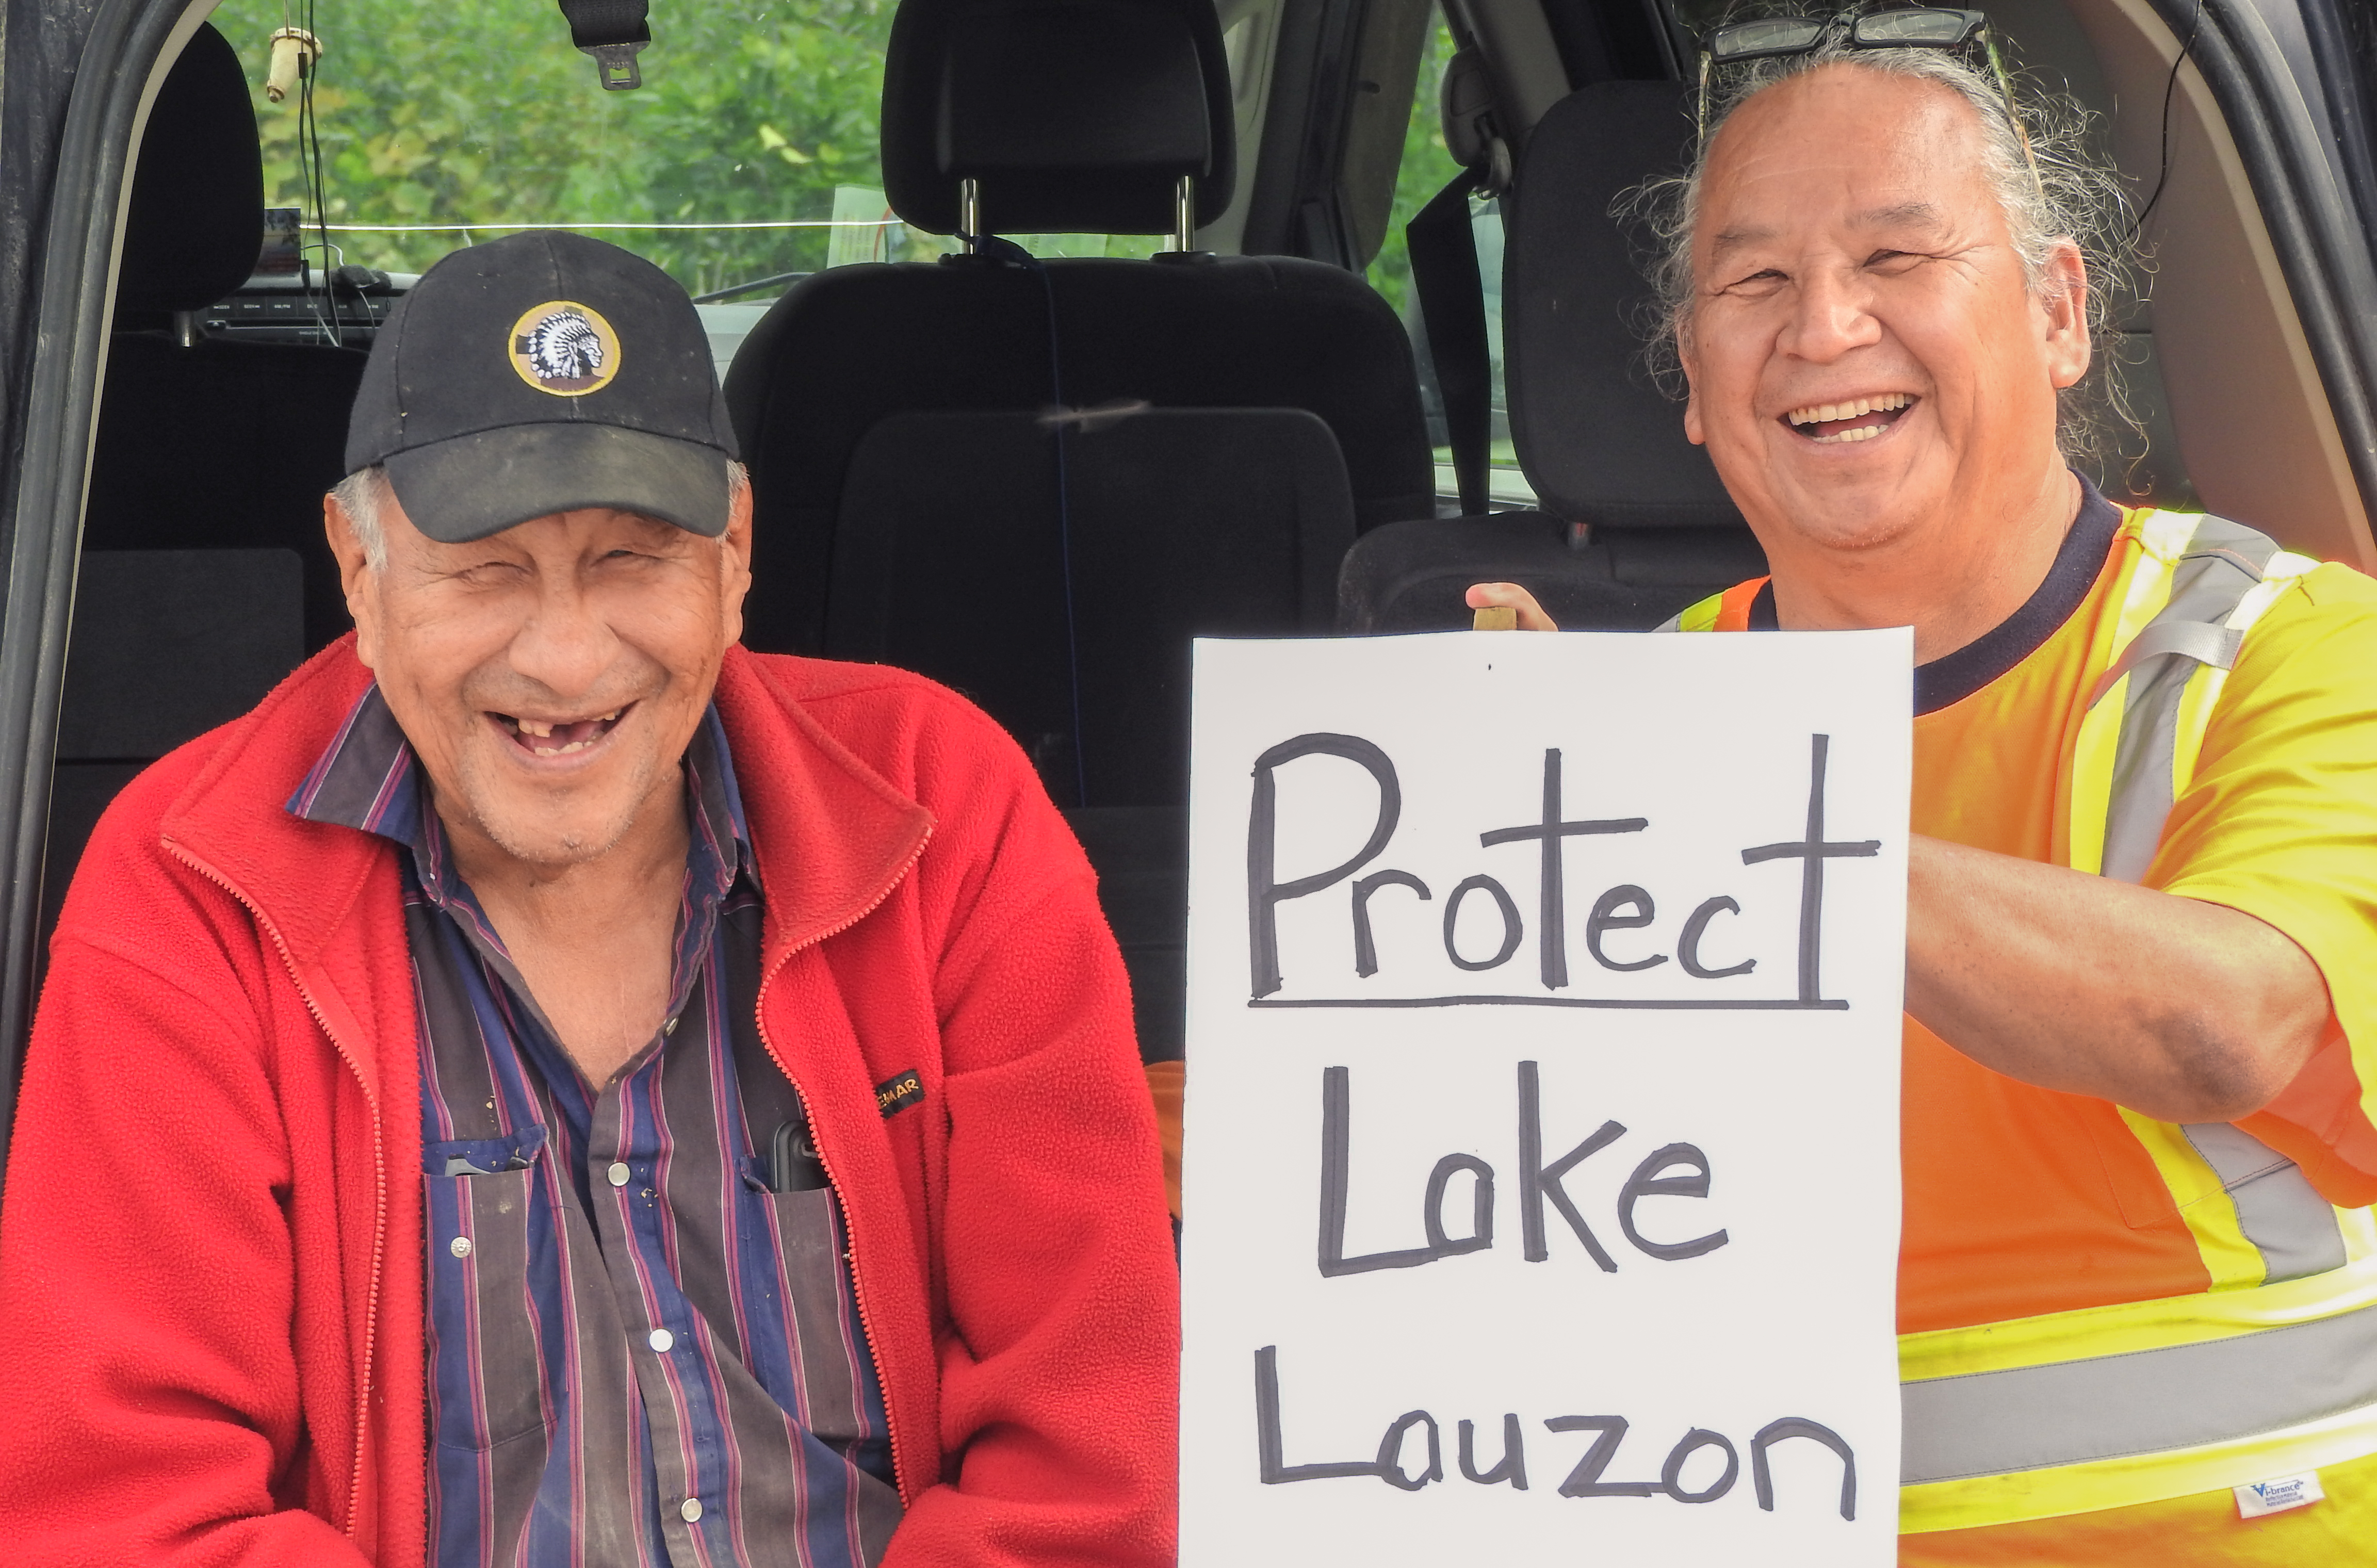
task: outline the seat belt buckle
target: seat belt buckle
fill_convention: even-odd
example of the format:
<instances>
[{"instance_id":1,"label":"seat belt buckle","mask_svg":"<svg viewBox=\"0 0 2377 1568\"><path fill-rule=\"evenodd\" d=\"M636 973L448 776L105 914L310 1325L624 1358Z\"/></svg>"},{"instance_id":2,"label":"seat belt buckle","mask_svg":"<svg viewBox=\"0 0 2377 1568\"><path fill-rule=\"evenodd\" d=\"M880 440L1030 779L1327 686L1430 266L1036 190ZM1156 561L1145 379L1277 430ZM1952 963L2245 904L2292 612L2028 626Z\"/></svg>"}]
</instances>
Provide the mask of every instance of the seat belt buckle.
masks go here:
<instances>
[{"instance_id":1,"label":"seat belt buckle","mask_svg":"<svg viewBox=\"0 0 2377 1568\"><path fill-rule=\"evenodd\" d=\"M580 52L594 59L602 85L606 91L634 90L642 85L637 55L649 44L649 39L580 46Z\"/></svg>"}]
</instances>

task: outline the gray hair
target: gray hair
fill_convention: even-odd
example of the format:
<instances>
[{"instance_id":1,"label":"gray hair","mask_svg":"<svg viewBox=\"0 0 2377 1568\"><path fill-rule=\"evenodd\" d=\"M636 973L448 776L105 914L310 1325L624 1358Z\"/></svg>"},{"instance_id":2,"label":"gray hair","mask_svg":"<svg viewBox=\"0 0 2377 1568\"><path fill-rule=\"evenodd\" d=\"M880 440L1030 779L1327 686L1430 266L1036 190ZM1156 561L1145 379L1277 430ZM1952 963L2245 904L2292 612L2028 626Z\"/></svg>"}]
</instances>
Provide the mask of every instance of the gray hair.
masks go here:
<instances>
[{"instance_id":1,"label":"gray hair","mask_svg":"<svg viewBox=\"0 0 2377 1568\"><path fill-rule=\"evenodd\" d=\"M384 569L387 563L387 543L381 510L382 497L393 494L384 465L374 465L347 475L333 487L328 495L343 509L373 570Z\"/></svg>"},{"instance_id":2,"label":"gray hair","mask_svg":"<svg viewBox=\"0 0 2377 1568\"><path fill-rule=\"evenodd\" d=\"M383 570L387 563L387 538L382 518L382 499L394 494L384 465L374 465L349 474L333 487L328 495L345 510L372 570ZM750 481L746 464L730 460L728 466L730 498L747 490Z\"/></svg>"},{"instance_id":3,"label":"gray hair","mask_svg":"<svg viewBox=\"0 0 2377 1568\"><path fill-rule=\"evenodd\" d=\"M2045 268L2060 241L2077 246L2088 276L2083 313L2095 345L2090 370L2078 384L2059 393L2058 439L2072 459L2110 461L2121 429L2142 436L2143 425L2130 407L2109 328L2119 301L2133 295L2137 284L2128 194L2118 174L2087 145L2093 116L2070 95L2043 90L2020 74L2011 76L2014 119L1993 71L1948 50L1918 47L1857 48L1836 29L1818 48L1804 54L1764 58L1723 70L1712 89L1705 135L1686 171L1637 186L1619 198L1619 211L1646 222L1654 245L1646 268L1657 298L1650 321L1652 370L1673 390L1678 386L1678 348L1690 330L1690 312L1695 298L1691 254L1707 153L1726 122L1759 91L1834 64L1934 83L1957 95L1973 111L1982 128L1982 173L2006 216L2011 242L2035 293L2049 286ZM1743 19L1758 12L1743 7L1726 19Z\"/></svg>"}]
</instances>

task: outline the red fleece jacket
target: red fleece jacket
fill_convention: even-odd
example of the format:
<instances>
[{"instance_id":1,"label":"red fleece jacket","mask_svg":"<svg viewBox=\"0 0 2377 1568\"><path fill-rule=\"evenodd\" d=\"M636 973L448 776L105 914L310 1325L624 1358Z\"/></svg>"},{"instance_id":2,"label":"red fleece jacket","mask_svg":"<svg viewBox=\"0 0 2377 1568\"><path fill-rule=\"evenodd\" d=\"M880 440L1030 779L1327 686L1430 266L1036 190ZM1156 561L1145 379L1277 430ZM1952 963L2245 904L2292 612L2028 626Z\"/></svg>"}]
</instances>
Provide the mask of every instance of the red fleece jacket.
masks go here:
<instances>
[{"instance_id":1,"label":"red fleece jacket","mask_svg":"<svg viewBox=\"0 0 2377 1568\"><path fill-rule=\"evenodd\" d=\"M140 775L103 818L68 896L30 1047L0 1223L0 1541L17 1564L421 1565L425 1552L422 1206L414 1004L394 845L364 832L293 819L281 807L370 678L343 641L302 667L253 713L187 746ZM733 652L717 689L767 892L760 1032L809 1105L819 1148L848 1213L858 1299L882 1376L905 1515L890 1564L1157 1564L1173 1555L1177 1296L1155 1126L1132 1046L1126 975L1097 910L1090 868L1015 748L986 717L930 682L890 670ZM914 1069L923 1102L880 1115L873 1085Z\"/></svg>"}]
</instances>

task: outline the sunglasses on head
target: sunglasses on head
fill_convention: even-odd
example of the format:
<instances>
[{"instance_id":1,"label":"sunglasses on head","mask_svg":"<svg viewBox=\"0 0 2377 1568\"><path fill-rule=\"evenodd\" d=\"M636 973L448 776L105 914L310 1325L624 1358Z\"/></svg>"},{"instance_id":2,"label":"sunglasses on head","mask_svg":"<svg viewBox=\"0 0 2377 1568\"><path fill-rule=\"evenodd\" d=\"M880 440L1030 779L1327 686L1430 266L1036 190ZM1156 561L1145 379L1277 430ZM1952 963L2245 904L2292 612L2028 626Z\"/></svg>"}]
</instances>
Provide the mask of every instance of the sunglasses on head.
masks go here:
<instances>
[{"instance_id":1,"label":"sunglasses on head","mask_svg":"<svg viewBox=\"0 0 2377 1568\"><path fill-rule=\"evenodd\" d=\"M1711 79L1715 69L1731 65L1811 53L1836 36L1857 49L1914 48L1961 49L1977 41L2003 99L2007 118L2022 145L2025 161L2043 197L2043 183L1985 13L1978 10L1938 7L1915 7L1879 11L1844 11L1828 15L1788 15L1750 19L1718 27L1706 36L1700 56L1697 117L1698 142L1704 150L1707 133Z\"/></svg>"}]
</instances>

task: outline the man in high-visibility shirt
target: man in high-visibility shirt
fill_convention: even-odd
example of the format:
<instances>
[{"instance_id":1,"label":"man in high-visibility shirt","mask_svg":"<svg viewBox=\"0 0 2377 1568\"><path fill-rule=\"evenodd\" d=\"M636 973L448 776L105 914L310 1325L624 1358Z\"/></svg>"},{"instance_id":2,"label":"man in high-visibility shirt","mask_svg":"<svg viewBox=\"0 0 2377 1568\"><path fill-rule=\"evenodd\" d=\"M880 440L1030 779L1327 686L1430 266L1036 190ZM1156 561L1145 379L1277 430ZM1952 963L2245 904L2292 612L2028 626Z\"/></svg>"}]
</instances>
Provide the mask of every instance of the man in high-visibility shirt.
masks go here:
<instances>
[{"instance_id":1,"label":"man in high-visibility shirt","mask_svg":"<svg viewBox=\"0 0 2377 1568\"><path fill-rule=\"evenodd\" d=\"M1715 98L1698 165L1677 188L1666 303L1690 397L1683 416L1767 551L1773 573L1683 613L1680 630L1914 627L1917 666L1904 1081L1905 1219L1899 1307L1906 1416L1904 1564L2323 1565L2377 1562L2377 584L2344 567L2302 561L2233 523L2111 506L2066 465L2057 403L2090 366L2088 275L2071 200L2087 172L2034 126L2026 140L1988 56L1852 39L1849 20L1813 21ZM1483 583L1470 603L1516 606L1523 628L1554 629L1522 587Z\"/></svg>"}]
</instances>

